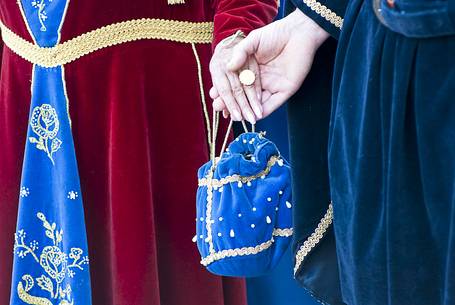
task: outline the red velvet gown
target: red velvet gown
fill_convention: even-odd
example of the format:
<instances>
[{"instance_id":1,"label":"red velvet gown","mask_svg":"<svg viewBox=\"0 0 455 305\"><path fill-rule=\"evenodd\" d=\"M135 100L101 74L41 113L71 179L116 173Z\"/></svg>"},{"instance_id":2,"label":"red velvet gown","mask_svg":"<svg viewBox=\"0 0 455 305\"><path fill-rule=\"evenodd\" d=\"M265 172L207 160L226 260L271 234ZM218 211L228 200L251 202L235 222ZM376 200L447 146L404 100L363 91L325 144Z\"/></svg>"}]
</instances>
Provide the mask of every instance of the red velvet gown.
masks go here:
<instances>
[{"instance_id":1,"label":"red velvet gown","mask_svg":"<svg viewBox=\"0 0 455 305\"><path fill-rule=\"evenodd\" d=\"M206 130L201 103L196 61L190 44L159 40L140 40L102 49L65 65L65 77L72 121L72 127L82 187L89 245L93 298L93 305L241 305L246 303L243 280L214 277L202 268L196 246L191 241L195 231L195 193L197 185L196 171L208 158ZM158 18L198 22L215 20L215 43L241 29L246 32L270 22L276 12L276 0L186 0L186 4L168 5L166 0L139 1L101 0L71 0L62 29L62 42L103 26L122 21L143 18ZM2 58L0 86L0 305L9 304L14 238L21 171L29 111L32 65L4 46ZM0 0L1 21L20 36L32 42L16 1ZM212 48L211 44L200 44L196 47L202 62L202 74L206 91L210 85L208 66Z\"/></svg>"}]
</instances>

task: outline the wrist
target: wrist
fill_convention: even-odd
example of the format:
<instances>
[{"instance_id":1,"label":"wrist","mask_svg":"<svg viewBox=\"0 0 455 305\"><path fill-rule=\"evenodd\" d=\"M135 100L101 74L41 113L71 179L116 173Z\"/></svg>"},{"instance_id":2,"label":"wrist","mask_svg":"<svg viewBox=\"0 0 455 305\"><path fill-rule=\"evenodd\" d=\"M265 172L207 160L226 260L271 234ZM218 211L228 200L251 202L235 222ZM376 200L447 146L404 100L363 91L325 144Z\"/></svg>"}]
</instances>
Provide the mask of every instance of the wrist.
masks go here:
<instances>
[{"instance_id":1,"label":"wrist","mask_svg":"<svg viewBox=\"0 0 455 305\"><path fill-rule=\"evenodd\" d=\"M238 31L230 36L227 37L220 41L215 48L215 50L221 48L225 49L229 48L233 48L236 45L247 36L240 30L238 30Z\"/></svg>"},{"instance_id":2,"label":"wrist","mask_svg":"<svg viewBox=\"0 0 455 305\"><path fill-rule=\"evenodd\" d=\"M311 39L317 48L326 40L330 37L330 34L326 31L314 21L306 15L300 10L296 9L295 11L288 15L287 19L292 32L298 35L304 36L305 39Z\"/></svg>"}]
</instances>

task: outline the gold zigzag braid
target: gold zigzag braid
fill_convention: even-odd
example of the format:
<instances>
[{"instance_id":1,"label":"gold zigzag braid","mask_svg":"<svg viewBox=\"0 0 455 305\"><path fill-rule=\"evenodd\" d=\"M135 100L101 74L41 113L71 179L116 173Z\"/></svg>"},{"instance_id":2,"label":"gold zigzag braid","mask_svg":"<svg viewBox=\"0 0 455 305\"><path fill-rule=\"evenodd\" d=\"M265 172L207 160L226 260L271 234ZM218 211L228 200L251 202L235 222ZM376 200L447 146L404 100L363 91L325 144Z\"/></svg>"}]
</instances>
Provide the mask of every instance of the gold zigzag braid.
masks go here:
<instances>
[{"instance_id":1,"label":"gold zigzag braid","mask_svg":"<svg viewBox=\"0 0 455 305\"><path fill-rule=\"evenodd\" d=\"M339 29L341 29L343 24L343 18L339 16L334 12L330 9L316 0L303 0L304 4L306 5L312 10Z\"/></svg>"},{"instance_id":2,"label":"gold zigzag braid","mask_svg":"<svg viewBox=\"0 0 455 305\"><path fill-rule=\"evenodd\" d=\"M333 221L333 206L331 202L324 216L319 223L315 230L308 239L304 241L303 245L301 245L296 255L295 261L294 272L294 277L301 267L303 262L308 255L311 251L321 240Z\"/></svg>"},{"instance_id":3,"label":"gold zigzag braid","mask_svg":"<svg viewBox=\"0 0 455 305\"><path fill-rule=\"evenodd\" d=\"M210 185L217 188L230 183L238 182L247 183L257 179L261 177L266 176L270 173L271 169L275 164L279 164L283 161L277 156L272 156L268 161L265 169L257 174L250 176L246 176L234 175L225 177L218 180L213 178L211 179L203 178L199 179L198 184L200 186L206 186Z\"/></svg>"},{"instance_id":4,"label":"gold zigzag braid","mask_svg":"<svg viewBox=\"0 0 455 305\"><path fill-rule=\"evenodd\" d=\"M26 60L34 64L44 67L54 67L66 64L76 60L83 56L104 48L132 41L147 39L155 39L166 40L183 43L199 43L208 44L212 42L213 32L213 22L193 22L169 20L157 19L137 19L111 24L83 34L65 42L50 48L40 47L20 37L0 22L0 27L4 43L15 53Z\"/></svg>"},{"instance_id":5,"label":"gold zigzag braid","mask_svg":"<svg viewBox=\"0 0 455 305\"><path fill-rule=\"evenodd\" d=\"M253 246L238 248L222 250L218 252L212 252L206 257L201 260L201 265L207 266L214 262L228 257L232 257L254 255L264 251L268 249L273 245L274 241L274 236L283 237L288 237L292 236L293 232L293 228L287 228L283 229L277 228L273 230L271 239L265 242L255 246Z\"/></svg>"}]
</instances>

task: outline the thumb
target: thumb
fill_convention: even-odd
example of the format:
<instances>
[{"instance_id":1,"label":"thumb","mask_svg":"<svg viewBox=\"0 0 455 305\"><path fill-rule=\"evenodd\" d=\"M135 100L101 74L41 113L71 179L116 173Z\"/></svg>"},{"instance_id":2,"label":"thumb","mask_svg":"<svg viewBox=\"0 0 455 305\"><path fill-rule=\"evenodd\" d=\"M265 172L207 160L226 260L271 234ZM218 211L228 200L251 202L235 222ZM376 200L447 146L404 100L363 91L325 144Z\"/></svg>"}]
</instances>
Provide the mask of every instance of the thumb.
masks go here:
<instances>
[{"instance_id":1,"label":"thumb","mask_svg":"<svg viewBox=\"0 0 455 305\"><path fill-rule=\"evenodd\" d=\"M227 65L227 68L231 71L237 71L247 64L247 61L250 55L252 55L256 52L259 41L259 36L256 31L253 31L244 39L233 48L232 58Z\"/></svg>"}]
</instances>

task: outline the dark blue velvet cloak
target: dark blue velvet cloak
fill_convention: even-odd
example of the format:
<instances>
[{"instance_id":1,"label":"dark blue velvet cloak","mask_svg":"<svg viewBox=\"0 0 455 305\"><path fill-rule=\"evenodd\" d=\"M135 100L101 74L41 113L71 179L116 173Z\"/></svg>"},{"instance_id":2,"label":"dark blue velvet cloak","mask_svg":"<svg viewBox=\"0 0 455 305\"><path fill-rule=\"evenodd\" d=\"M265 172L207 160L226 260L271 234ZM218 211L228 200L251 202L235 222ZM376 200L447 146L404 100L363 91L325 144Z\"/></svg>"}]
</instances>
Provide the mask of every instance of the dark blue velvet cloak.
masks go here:
<instances>
[{"instance_id":1,"label":"dark blue velvet cloak","mask_svg":"<svg viewBox=\"0 0 455 305\"><path fill-rule=\"evenodd\" d=\"M344 19L342 31L300 0L292 0L296 5L339 40L333 76L331 114L328 120L327 89L322 87L318 95L313 88L305 92L304 87L292 100L289 106L302 109L290 113L292 163L294 167L295 225L295 251L312 231L311 226L322 216L328 200L332 200L334 208L334 236L331 230L305 261L296 278L320 300L329 304L370 305L454 305L455 301L455 12L455 1L405 0L371 2L362 0L343 1L329 0L320 2ZM315 64L312 78L327 84L323 75L332 73ZM307 121L295 117L304 114Z\"/></svg>"}]
</instances>

